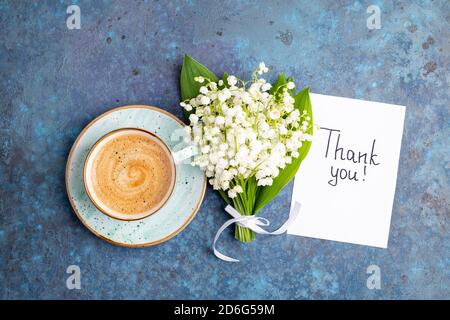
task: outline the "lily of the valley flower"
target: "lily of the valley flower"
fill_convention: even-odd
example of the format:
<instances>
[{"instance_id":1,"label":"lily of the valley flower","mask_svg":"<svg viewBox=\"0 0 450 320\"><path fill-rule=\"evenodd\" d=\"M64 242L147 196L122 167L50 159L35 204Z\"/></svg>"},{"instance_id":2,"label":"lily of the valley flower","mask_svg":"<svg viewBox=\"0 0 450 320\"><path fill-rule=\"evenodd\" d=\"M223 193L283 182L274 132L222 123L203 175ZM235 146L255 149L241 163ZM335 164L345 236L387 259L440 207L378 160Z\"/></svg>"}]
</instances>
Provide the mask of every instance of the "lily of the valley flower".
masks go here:
<instances>
[{"instance_id":1,"label":"lily of the valley flower","mask_svg":"<svg viewBox=\"0 0 450 320\"><path fill-rule=\"evenodd\" d=\"M187 111L196 110L189 116L190 126L186 130L192 136L192 140L200 152L193 158L192 165L198 166L205 171L210 183L214 189L226 191L229 198L234 198L240 193L244 192L243 188L235 182L255 177L258 186L270 186L281 170L291 163L293 158L299 157L299 149L304 141L312 139L307 132L311 126L310 119L305 112L301 114L299 110L295 108L295 100L288 90L295 89L295 83L291 81L285 85L277 88L277 92L269 93L271 86L265 79L256 77L249 83L245 83L233 75L229 75L226 79L213 82L203 77L195 77L194 80L202 84L199 95L195 98L179 103ZM269 70L262 61L254 73L261 75Z\"/></svg>"}]
</instances>

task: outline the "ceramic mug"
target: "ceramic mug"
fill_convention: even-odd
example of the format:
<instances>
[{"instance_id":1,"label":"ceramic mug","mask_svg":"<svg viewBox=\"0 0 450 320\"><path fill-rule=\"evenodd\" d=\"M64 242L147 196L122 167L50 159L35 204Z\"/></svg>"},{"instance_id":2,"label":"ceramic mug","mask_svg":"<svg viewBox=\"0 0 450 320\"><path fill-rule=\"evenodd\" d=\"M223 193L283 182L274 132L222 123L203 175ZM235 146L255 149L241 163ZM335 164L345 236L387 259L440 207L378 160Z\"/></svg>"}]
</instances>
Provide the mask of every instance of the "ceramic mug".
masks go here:
<instances>
[{"instance_id":1,"label":"ceramic mug","mask_svg":"<svg viewBox=\"0 0 450 320\"><path fill-rule=\"evenodd\" d=\"M111 131L100 138L93 146L86 157L83 169L83 181L86 192L91 201L98 210L112 218L127 221L137 220L145 218L161 209L171 196L175 185L176 169L175 160L171 150L156 134L137 128L122 128ZM120 148L124 145L121 141L126 141L127 137L133 137L136 141L128 145L134 150L125 149L121 154ZM141 144L136 142L148 143L147 153L141 155L133 151L144 150ZM106 154L106 163L97 161L98 156L108 151L108 146L111 154ZM98 174L98 167L106 166L104 175ZM156 178L164 177L164 181L155 181L155 172L159 173ZM156 151L159 155L159 161L152 157ZM116 149L109 147L116 143Z\"/></svg>"}]
</instances>

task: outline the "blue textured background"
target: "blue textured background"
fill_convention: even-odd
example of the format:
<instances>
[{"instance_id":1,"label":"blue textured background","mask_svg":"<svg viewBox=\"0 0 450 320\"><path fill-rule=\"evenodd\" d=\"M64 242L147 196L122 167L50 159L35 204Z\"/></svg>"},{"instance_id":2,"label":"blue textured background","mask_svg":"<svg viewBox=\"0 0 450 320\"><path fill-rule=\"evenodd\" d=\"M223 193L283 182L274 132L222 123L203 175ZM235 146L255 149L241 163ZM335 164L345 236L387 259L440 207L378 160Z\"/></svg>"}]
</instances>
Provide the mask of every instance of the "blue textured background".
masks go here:
<instances>
[{"instance_id":1,"label":"blue textured background","mask_svg":"<svg viewBox=\"0 0 450 320\"><path fill-rule=\"evenodd\" d=\"M333 1L105 1L49 1L0 1L0 8L0 152L0 298L120 298L278 298L295 299L336 298L450 298L449 188L450 6L449 1L394 1ZM259 237L253 244L243 245L233 240L231 231L223 236L220 245L224 252L243 258L240 264L228 264L216 259L209 249L214 233L227 218L221 200L209 189L197 217L183 232L169 242L153 247L134 249L113 246L95 237L78 221L67 200L64 181L65 163L70 147L81 130L93 118L114 106L133 104L148 104L162 107L180 117L178 84L183 52L191 54L218 74L227 70L246 77L261 60L273 68L275 73L284 70L295 77L300 85L310 85L313 92L406 105L407 111L389 245L387 250L293 236ZM292 184L261 213L278 225L288 214ZM74 2L82 8L82 30L68 30L66 26L66 7ZM372 290L366 288L366 267L372 264L380 265L382 275L382 290ZM69 291L65 284L69 264L79 264L82 274L82 289ZM366 7L377 3L382 10L380 30L368 30Z\"/></svg>"}]
</instances>

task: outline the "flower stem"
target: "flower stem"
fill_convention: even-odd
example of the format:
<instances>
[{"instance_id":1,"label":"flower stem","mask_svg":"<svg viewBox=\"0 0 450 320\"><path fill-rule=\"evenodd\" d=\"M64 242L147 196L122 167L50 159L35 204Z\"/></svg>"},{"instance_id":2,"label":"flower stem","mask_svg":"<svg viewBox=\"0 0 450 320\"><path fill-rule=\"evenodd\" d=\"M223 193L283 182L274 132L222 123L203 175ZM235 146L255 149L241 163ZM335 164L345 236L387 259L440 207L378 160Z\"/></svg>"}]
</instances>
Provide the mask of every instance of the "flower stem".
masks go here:
<instances>
[{"instance_id":1,"label":"flower stem","mask_svg":"<svg viewBox=\"0 0 450 320\"><path fill-rule=\"evenodd\" d=\"M255 189L253 188L249 189L247 182L242 179L235 182L238 184L244 189L244 193L239 193L237 197L233 199L234 207L237 210L243 215L253 215L253 207L255 196ZM255 238L255 233L250 229L245 227L239 226L237 223L235 226L235 239L245 243L253 241Z\"/></svg>"},{"instance_id":2,"label":"flower stem","mask_svg":"<svg viewBox=\"0 0 450 320\"><path fill-rule=\"evenodd\" d=\"M242 242L250 242L254 240L255 239L255 235L253 231L251 229L239 226L240 225L235 225L235 239L236 239Z\"/></svg>"}]
</instances>

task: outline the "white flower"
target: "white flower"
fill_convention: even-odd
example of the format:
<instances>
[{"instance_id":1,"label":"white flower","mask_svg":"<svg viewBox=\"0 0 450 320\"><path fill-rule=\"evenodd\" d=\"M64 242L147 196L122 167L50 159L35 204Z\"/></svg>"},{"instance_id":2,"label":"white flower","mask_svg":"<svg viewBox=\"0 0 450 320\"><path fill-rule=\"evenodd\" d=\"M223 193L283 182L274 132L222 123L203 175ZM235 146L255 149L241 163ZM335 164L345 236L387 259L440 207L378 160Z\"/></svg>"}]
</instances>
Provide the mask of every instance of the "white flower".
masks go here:
<instances>
[{"instance_id":1,"label":"white flower","mask_svg":"<svg viewBox=\"0 0 450 320\"><path fill-rule=\"evenodd\" d=\"M231 97L231 92L226 88L224 89L220 92L217 94L217 98L218 98L220 102L224 102Z\"/></svg>"},{"instance_id":2,"label":"white flower","mask_svg":"<svg viewBox=\"0 0 450 320\"><path fill-rule=\"evenodd\" d=\"M200 76L196 77L194 77L194 81L201 83L203 83L205 81L204 77Z\"/></svg>"},{"instance_id":3,"label":"white flower","mask_svg":"<svg viewBox=\"0 0 450 320\"><path fill-rule=\"evenodd\" d=\"M273 181L273 179L271 178L263 178L259 180L258 181L257 185L260 186L268 186L272 185Z\"/></svg>"},{"instance_id":4,"label":"white flower","mask_svg":"<svg viewBox=\"0 0 450 320\"><path fill-rule=\"evenodd\" d=\"M275 120L279 118L280 116L280 111L277 109L273 109L275 110L270 111L269 116L271 119Z\"/></svg>"},{"instance_id":5,"label":"white flower","mask_svg":"<svg viewBox=\"0 0 450 320\"><path fill-rule=\"evenodd\" d=\"M234 198L236 197L238 193L242 193L243 191L243 190L241 186L238 185L234 187L228 191L228 195L230 198Z\"/></svg>"},{"instance_id":6,"label":"white flower","mask_svg":"<svg viewBox=\"0 0 450 320\"><path fill-rule=\"evenodd\" d=\"M191 114L189 117L189 119L191 123L192 124L196 124L198 122L199 118L196 114Z\"/></svg>"},{"instance_id":7,"label":"white flower","mask_svg":"<svg viewBox=\"0 0 450 320\"><path fill-rule=\"evenodd\" d=\"M276 133L276 132L275 130L271 128L271 130L270 128L267 132L267 137L271 139L275 137Z\"/></svg>"},{"instance_id":8,"label":"white flower","mask_svg":"<svg viewBox=\"0 0 450 320\"><path fill-rule=\"evenodd\" d=\"M288 82L287 84L287 88L290 90L295 88L295 83L291 81L292 82Z\"/></svg>"},{"instance_id":9,"label":"white flower","mask_svg":"<svg viewBox=\"0 0 450 320\"><path fill-rule=\"evenodd\" d=\"M259 130L262 132L267 132L269 130L270 126L264 121L265 122L261 122L259 126Z\"/></svg>"},{"instance_id":10,"label":"white flower","mask_svg":"<svg viewBox=\"0 0 450 320\"><path fill-rule=\"evenodd\" d=\"M251 96L248 92L244 92L243 94L242 92L241 98L244 103L249 104L253 102L253 100Z\"/></svg>"},{"instance_id":11,"label":"white flower","mask_svg":"<svg viewBox=\"0 0 450 320\"><path fill-rule=\"evenodd\" d=\"M237 195L237 193L233 190L229 190L228 193L228 197L232 199L236 197Z\"/></svg>"},{"instance_id":12,"label":"white flower","mask_svg":"<svg viewBox=\"0 0 450 320\"><path fill-rule=\"evenodd\" d=\"M261 62L259 65L258 71L258 75L259 73L260 75L264 73L267 73L269 70L266 66L264 62Z\"/></svg>"},{"instance_id":13,"label":"white flower","mask_svg":"<svg viewBox=\"0 0 450 320\"><path fill-rule=\"evenodd\" d=\"M205 96L202 96L200 99L200 103L203 105L208 105L210 102L211 101L209 97Z\"/></svg>"},{"instance_id":14,"label":"white flower","mask_svg":"<svg viewBox=\"0 0 450 320\"><path fill-rule=\"evenodd\" d=\"M196 111L189 116L190 129L186 131L199 151L194 157L192 164L201 167L214 189L226 191L229 197L233 198L245 190L236 182L251 177L255 177L258 186L267 186L272 184L273 180L286 165L292 163L292 159L300 156L299 151L303 141L311 140L311 135L305 133L312 125L310 117L305 112L301 114L294 106L295 100L288 90L295 88L295 84L291 81L281 90L274 93L269 92L271 85L263 79L259 79L254 74L253 81L246 84L230 74L227 79L228 87L224 87L224 81L220 80L216 83L202 77L196 77L195 81L202 83L198 97L179 103L186 111ZM264 73L269 70L262 62L257 68L256 73Z\"/></svg>"},{"instance_id":15,"label":"white flower","mask_svg":"<svg viewBox=\"0 0 450 320\"><path fill-rule=\"evenodd\" d=\"M219 181L220 185L222 190L227 190L229 187L229 182L230 184L229 180L221 180L223 181Z\"/></svg>"},{"instance_id":16,"label":"white flower","mask_svg":"<svg viewBox=\"0 0 450 320\"><path fill-rule=\"evenodd\" d=\"M295 107L291 104L286 104L284 107L284 111L286 111L288 113L292 112L294 108Z\"/></svg>"},{"instance_id":17,"label":"white flower","mask_svg":"<svg viewBox=\"0 0 450 320\"><path fill-rule=\"evenodd\" d=\"M201 86L199 90L199 92L205 95L208 93L208 89L204 86Z\"/></svg>"},{"instance_id":18,"label":"white flower","mask_svg":"<svg viewBox=\"0 0 450 320\"><path fill-rule=\"evenodd\" d=\"M235 76L231 75L229 77L228 75L227 81L230 86L233 86L237 84L237 78Z\"/></svg>"},{"instance_id":19,"label":"white flower","mask_svg":"<svg viewBox=\"0 0 450 320\"><path fill-rule=\"evenodd\" d=\"M223 116L219 116L215 118L215 123L216 125L221 126L225 123L225 118Z\"/></svg>"},{"instance_id":20,"label":"white flower","mask_svg":"<svg viewBox=\"0 0 450 320\"><path fill-rule=\"evenodd\" d=\"M222 158L223 159L219 159L216 165L216 169L224 169L228 166L228 162L227 160Z\"/></svg>"},{"instance_id":21,"label":"white flower","mask_svg":"<svg viewBox=\"0 0 450 320\"><path fill-rule=\"evenodd\" d=\"M270 90L272 86L271 85L270 83L266 83L262 85L261 88L262 91L266 91Z\"/></svg>"},{"instance_id":22,"label":"white flower","mask_svg":"<svg viewBox=\"0 0 450 320\"><path fill-rule=\"evenodd\" d=\"M191 111L193 109L191 105L189 104L184 103L186 102L181 102L180 105L181 106L187 111Z\"/></svg>"},{"instance_id":23,"label":"white flower","mask_svg":"<svg viewBox=\"0 0 450 320\"><path fill-rule=\"evenodd\" d=\"M238 193L242 193L243 191L242 187L238 185L236 186L232 189Z\"/></svg>"}]
</instances>

